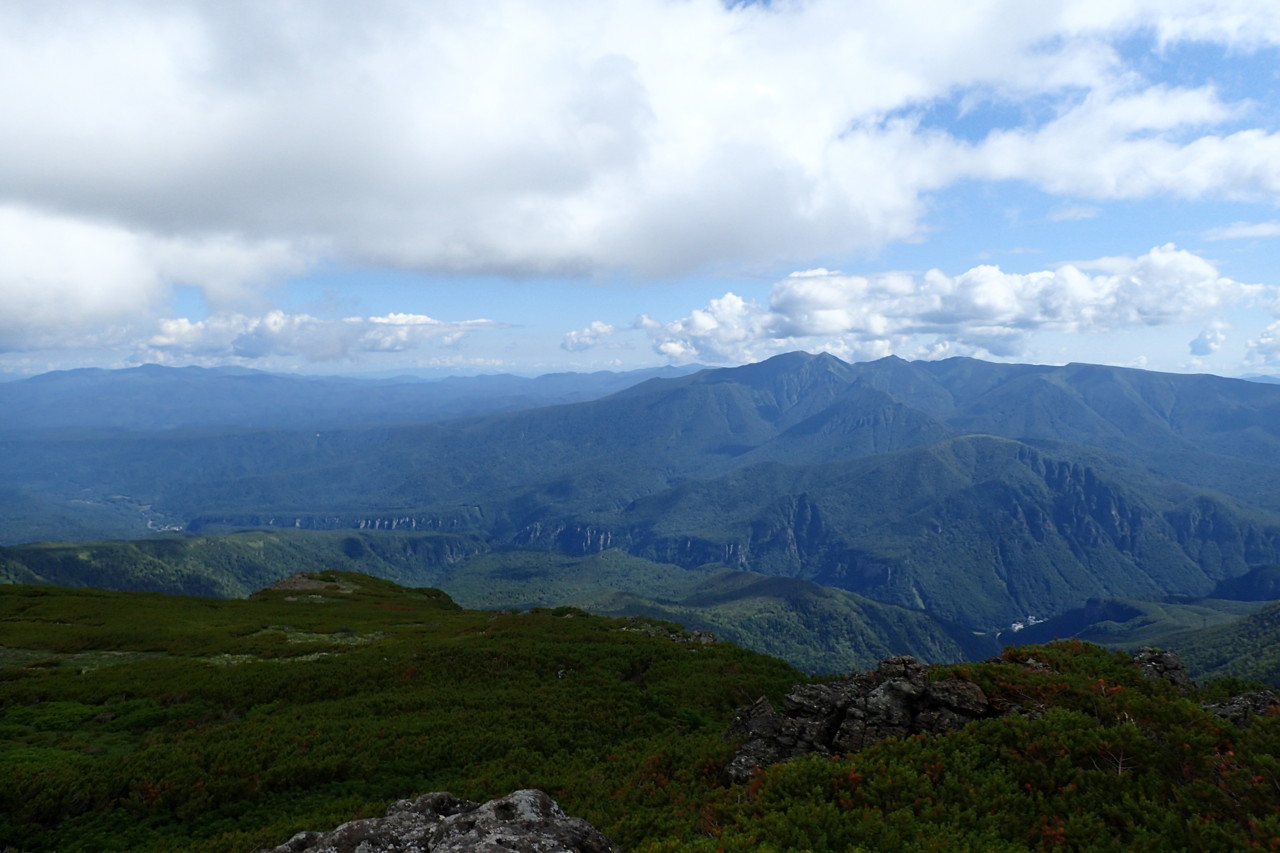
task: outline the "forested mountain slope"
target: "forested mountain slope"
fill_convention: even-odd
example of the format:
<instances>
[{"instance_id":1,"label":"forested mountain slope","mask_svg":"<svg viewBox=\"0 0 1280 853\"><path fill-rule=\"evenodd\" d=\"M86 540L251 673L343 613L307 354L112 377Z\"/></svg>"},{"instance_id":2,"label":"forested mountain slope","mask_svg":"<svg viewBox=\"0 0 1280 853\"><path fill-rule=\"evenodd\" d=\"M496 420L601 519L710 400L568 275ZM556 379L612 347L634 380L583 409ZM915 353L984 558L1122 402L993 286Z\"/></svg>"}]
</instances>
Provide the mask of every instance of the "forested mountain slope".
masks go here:
<instances>
[{"instance_id":1,"label":"forested mountain slope","mask_svg":"<svg viewBox=\"0 0 1280 853\"><path fill-rule=\"evenodd\" d=\"M23 529L48 530L48 511L56 509L79 536L94 528L119 536L110 524L214 530L249 526L437 531L475 537L492 547L539 547L581 555L613 548L691 568L707 563L806 579L930 613L973 630L990 631L1027 616L1048 617L1097 597L1196 596L1280 557L1280 387L1208 376L1181 376L1088 365L1001 365L966 359L848 364L830 356L792 353L762 363L643 382L602 400L437 423L330 430L9 433L0 447L0 475L8 486L6 540L21 541Z\"/></svg>"}]
</instances>

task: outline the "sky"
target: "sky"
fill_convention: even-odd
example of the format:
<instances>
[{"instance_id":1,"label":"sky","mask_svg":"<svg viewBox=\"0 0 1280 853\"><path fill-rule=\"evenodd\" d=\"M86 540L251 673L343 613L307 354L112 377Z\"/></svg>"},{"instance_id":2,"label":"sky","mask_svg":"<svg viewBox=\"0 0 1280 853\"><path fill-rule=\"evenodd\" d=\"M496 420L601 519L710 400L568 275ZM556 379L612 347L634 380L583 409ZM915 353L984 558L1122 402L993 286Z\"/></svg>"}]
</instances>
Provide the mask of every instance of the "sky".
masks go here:
<instances>
[{"instance_id":1,"label":"sky","mask_svg":"<svg viewBox=\"0 0 1280 853\"><path fill-rule=\"evenodd\" d=\"M710 0L405 0L112 0L0 0L0 379L85 366L234 365L288 373L550 373L680 364L735 365L793 350L826 351L850 361L957 357L1054 364L1078 361L1224 375L1280 374L1280 20L1272 0L812 0L747 3Z\"/></svg>"}]
</instances>

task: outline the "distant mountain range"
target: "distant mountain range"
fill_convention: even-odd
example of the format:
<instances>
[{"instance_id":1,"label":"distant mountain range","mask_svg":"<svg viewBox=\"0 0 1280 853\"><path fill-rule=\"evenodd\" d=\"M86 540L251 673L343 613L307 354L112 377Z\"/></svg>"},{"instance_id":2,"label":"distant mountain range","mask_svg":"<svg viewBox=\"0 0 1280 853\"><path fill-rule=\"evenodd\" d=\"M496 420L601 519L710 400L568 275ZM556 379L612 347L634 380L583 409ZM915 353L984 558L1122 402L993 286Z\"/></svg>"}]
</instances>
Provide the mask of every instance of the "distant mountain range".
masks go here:
<instances>
[{"instance_id":1,"label":"distant mountain range","mask_svg":"<svg viewBox=\"0 0 1280 853\"><path fill-rule=\"evenodd\" d=\"M929 616L962 632L992 634L1012 624L1055 617L1096 599L1199 598L1280 559L1280 386L1204 375L1186 376L1081 364L1060 367L996 364L963 358L917 363L894 358L852 365L828 355L791 353L754 365L648 379L596 400L407 423L410 412L445 411L430 383L334 384L329 403L303 392L312 380L229 373L191 374L160 369L48 376L0 387L0 394L32 384L49 393L6 421L0 440L0 532L6 542L133 535L165 527L209 533L243 528L366 529L467 536L488 550L533 549L583 556L618 548L636 557L691 570L707 565L819 584ZM212 390L260 383L260 394ZM202 390L178 391L187 377Z\"/></svg>"},{"instance_id":2,"label":"distant mountain range","mask_svg":"<svg viewBox=\"0 0 1280 853\"><path fill-rule=\"evenodd\" d=\"M328 429L426 422L597 399L653 377L679 377L703 368L697 365L675 366L621 372L555 373L532 378L506 374L428 380L409 376L375 379L332 376L281 375L243 368L171 368L152 364L121 370L87 368L52 372L0 385L0 432L75 429L137 431L222 428L271 429Z\"/></svg>"}]
</instances>

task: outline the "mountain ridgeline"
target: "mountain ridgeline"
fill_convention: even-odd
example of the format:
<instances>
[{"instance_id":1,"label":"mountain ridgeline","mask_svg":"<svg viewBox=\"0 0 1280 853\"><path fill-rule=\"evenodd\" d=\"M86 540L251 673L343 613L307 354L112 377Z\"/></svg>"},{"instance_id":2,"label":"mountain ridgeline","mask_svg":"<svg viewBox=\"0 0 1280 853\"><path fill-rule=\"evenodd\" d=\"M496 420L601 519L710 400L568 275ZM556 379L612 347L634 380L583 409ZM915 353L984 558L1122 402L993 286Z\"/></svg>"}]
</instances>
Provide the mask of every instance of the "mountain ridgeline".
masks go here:
<instances>
[{"instance_id":1,"label":"mountain ridgeline","mask_svg":"<svg viewBox=\"0 0 1280 853\"><path fill-rule=\"evenodd\" d=\"M1052 617L1096 599L1199 597L1280 560L1280 389L1264 383L1076 364L1061 367L995 364L964 358L919 363L893 358L851 365L829 355L789 354L756 364L644 381L602 399L428 423L270 429L247 422L216 429L4 430L0 463L6 542L67 538L137 535L162 527L209 533L245 528L364 529L462 537L486 550L533 549L583 556L619 549L635 557L692 570L707 564L834 587L870 600L926 614L964 631L994 632L1014 622Z\"/></svg>"}]
</instances>

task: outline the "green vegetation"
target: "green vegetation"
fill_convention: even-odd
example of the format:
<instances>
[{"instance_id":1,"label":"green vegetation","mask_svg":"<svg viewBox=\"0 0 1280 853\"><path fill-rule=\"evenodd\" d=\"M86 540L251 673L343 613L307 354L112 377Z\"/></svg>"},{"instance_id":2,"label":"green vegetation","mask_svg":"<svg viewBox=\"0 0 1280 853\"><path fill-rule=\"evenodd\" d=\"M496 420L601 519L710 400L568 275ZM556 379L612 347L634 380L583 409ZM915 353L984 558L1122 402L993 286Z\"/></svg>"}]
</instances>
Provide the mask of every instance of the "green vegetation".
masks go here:
<instances>
[{"instance_id":1,"label":"green vegetation","mask_svg":"<svg viewBox=\"0 0 1280 853\"><path fill-rule=\"evenodd\" d=\"M213 535L170 535L140 540L79 543L46 543L0 548L0 581L241 597L290 573L317 568L356 571L406 584L438 586L468 608L523 609L571 604L602 615L643 616L676 622L786 660L809 672L842 672L869 667L887 654L906 653L934 662L984 656L999 651L993 640L943 626L927 615L797 579L775 578L711 565L690 569L638 559L616 549L575 557L542 551L485 552L476 538L448 534L389 531L266 530Z\"/></svg>"},{"instance_id":2,"label":"green vegetation","mask_svg":"<svg viewBox=\"0 0 1280 853\"><path fill-rule=\"evenodd\" d=\"M719 739L734 711L763 694L775 700L803 676L781 662L725 644L689 643L677 625L587 616L575 607L499 613L462 610L442 593L340 572L323 572L314 584L287 584L242 601L15 585L0 590L0 838L21 851L185 850L244 851L284 841L294 832L379 813L393 799L440 788L474 799L488 799L521 787L541 787L630 850L1037 850L1278 849L1280 836L1280 714L1257 719L1242 729L1212 716L1164 682L1142 679L1124 657L1078 642L1008 650L1001 661L934 668L933 678L964 677L1021 714L978 722L944 736L883 742L863 753L840 759L805 759L766 770L746 786L724 786L719 775L734 746Z\"/></svg>"},{"instance_id":3,"label":"green vegetation","mask_svg":"<svg viewBox=\"0 0 1280 853\"><path fill-rule=\"evenodd\" d=\"M731 646L681 643L676 625L654 631L632 622L591 617L572 609L499 614L461 610L440 593L342 573L324 573L326 588L267 591L252 600L235 601L27 586L0 587L0 719L0 838L22 850L245 850L286 839L295 831L374 813L395 797L442 788L481 800L523 786L543 787L569 807L615 824L635 797L622 792L651 759L679 763L725 752L716 737L735 707L764 692L777 696L800 676L785 664Z\"/></svg>"},{"instance_id":4,"label":"green vegetation","mask_svg":"<svg viewBox=\"0 0 1280 853\"><path fill-rule=\"evenodd\" d=\"M1077 642L1007 650L1001 663L934 669L934 678L963 677L977 682L989 696L1029 713L977 722L947 735L884 741L857 755L834 760L812 757L773 768L759 775L744 791L723 792L702 815L714 836L691 843L651 844L652 850L839 850L1126 851L1280 849L1280 714L1259 720L1241 731L1210 716L1165 684L1142 679L1125 657Z\"/></svg>"},{"instance_id":5,"label":"green vegetation","mask_svg":"<svg viewBox=\"0 0 1280 853\"><path fill-rule=\"evenodd\" d=\"M1131 651L1147 645L1178 649L1189 674L1196 679L1236 678L1267 683L1280 688L1280 602L1238 601L1207 599L1193 602L1091 601L1083 608L1030 627L1017 634L1018 639L1033 644L1059 638L1072 638Z\"/></svg>"},{"instance_id":6,"label":"green vegetation","mask_svg":"<svg viewBox=\"0 0 1280 853\"><path fill-rule=\"evenodd\" d=\"M1146 646L1183 649L1191 632L1232 624L1262 608L1264 603L1210 598L1190 601L1094 600L1087 602L1085 606L1028 627L1014 635L1020 643L1041 643L1056 639L1078 639L1114 648L1133 650Z\"/></svg>"},{"instance_id":7,"label":"green vegetation","mask_svg":"<svg viewBox=\"0 0 1280 853\"><path fill-rule=\"evenodd\" d=\"M677 622L691 629L711 632L721 639L783 659L808 672L839 673L868 668L891 654L911 654L924 661L939 662L986 656L999 650L995 640L945 626L924 613L878 602L848 592L798 579L735 571L716 563L692 569L647 561L614 549L582 558L543 552L497 552L478 556L446 569L437 583L465 606L488 608L573 605L604 615L635 615Z\"/></svg>"},{"instance_id":8,"label":"green vegetation","mask_svg":"<svg viewBox=\"0 0 1280 853\"><path fill-rule=\"evenodd\" d=\"M1269 656L1266 642L1252 643L1249 637L1273 638L1259 629L1232 629L1266 602L1207 599L1189 601L1097 600L1019 632L977 635L927 614L799 579L732 570L720 563L688 568L641 559L616 549L576 556L544 551L488 551L478 538L453 534L374 530L356 531L258 530L213 535L172 534L141 540L75 543L46 543L0 548L0 581L239 597L292 573L318 568L359 572L413 586L438 586L466 607L488 609L575 606L597 614L669 620L789 662L807 672L838 673L867 668L890 654L911 654L929 663L983 658L999 652L999 639L1035 643L1070 637L1130 651L1146 644L1207 652L1188 654L1188 668L1195 678L1232 675L1280 683L1280 662ZM1233 585L1250 594L1260 586L1243 582L1271 576L1272 566L1237 579Z\"/></svg>"},{"instance_id":9,"label":"green vegetation","mask_svg":"<svg viewBox=\"0 0 1280 853\"><path fill-rule=\"evenodd\" d=\"M354 571L411 585L433 585L443 566L485 550L475 537L436 533L337 531L249 530L209 536L173 533L149 538L122 541L50 542L0 548L0 582L94 587L126 591L138 590L240 598L291 573L321 569Z\"/></svg>"},{"instance_id":10,"label":"green vegetation","mask_svg":"<svg viewBox=\"0 0 1280 853\"><path fill-rule=\"evenodd\" d=\"M1231 677L1262 681L1280 688L1280 602L1276 602L1236 622L1187 634L1181 638L1184 657L1189 667L1206 678L1226 678Z\"/></svg>"}]
</instances>

